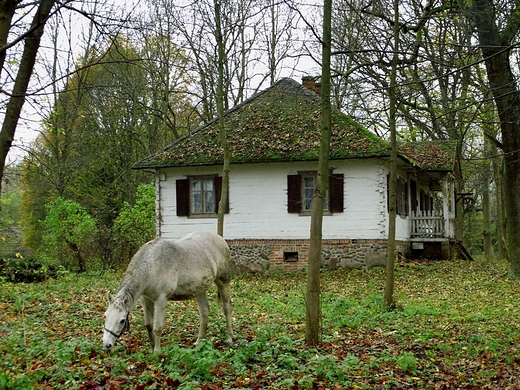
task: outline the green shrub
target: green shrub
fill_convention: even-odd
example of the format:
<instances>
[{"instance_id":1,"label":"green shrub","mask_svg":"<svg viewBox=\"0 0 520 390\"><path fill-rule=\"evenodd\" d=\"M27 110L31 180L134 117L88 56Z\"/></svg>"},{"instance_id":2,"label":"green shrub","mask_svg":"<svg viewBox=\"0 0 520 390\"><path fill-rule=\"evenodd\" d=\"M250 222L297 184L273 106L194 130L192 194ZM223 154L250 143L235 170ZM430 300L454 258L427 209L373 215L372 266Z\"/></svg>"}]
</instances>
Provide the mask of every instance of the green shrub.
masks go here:
<instances>
[{"instance_id":1,"label":"green shrub","mask_svg":"<svg viewBox=\"0 0 520 390\"><path fill-rule=\"evenodd\" d=\"M57 267L49 265L32 256L25 257L19 256L13 256L15 257L0 258L0 276L11 282L19 283L22 282L26 283L39 282L46 280L49 278L56 278L58 271Z\"/></svg>"},{"instance_id":2,"label":"green shrub","mask_svg":"<svg viewBox=\"0 0 520 390\"><path fill-rule=\"evenodd\" d=\"M41 227L43 231L42 240L42 245L39 249L39 254L49 261L52 261L71 270L75 267L81 272L85 272L87 263L91 257L86 249L93 239L97 232L96 220L79 204L71 200L59 197L55 200L47 204L46 209L47 214L45 219L41 223Z\"/></svg>"},{"instance_id":3,"label":"green shrub","mask_svg":"<svg viewBox=\"0 0 520 390\"><path fill-rule=\"evenodd\" d=\"M137 188L135 204L131 205L130 203L125 202L117 218L115 219L114 224L117 257L122 261L132 257L139 247L148 241L153 239L155 235L155 188L153 184L142 184Z\"/></svg>"}]
</instances>

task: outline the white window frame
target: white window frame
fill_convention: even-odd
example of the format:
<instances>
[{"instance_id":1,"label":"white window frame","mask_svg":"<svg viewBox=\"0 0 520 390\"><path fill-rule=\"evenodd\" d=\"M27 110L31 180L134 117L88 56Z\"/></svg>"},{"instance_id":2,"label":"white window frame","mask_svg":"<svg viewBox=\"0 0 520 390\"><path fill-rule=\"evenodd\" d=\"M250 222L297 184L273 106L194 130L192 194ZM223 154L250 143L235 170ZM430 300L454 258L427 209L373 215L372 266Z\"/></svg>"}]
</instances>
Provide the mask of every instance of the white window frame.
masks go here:
<instances>
[{"instance_id":1,"label":"white window frame","mask_svg":"<svg viewBox=\"0 0 520 390\"><path fill-rule=\"evenodd\" d=\"M193 176L189 178L189 190L190 212L190 216L213 216L217 214L216 194L215 183L215 176ZM194 183L200 183L200 189L196 191L194 189ZM197 193L200 194L200 199L196 201L195 197ZM211 189L207 189L208 184L211 184Z\"/></svg>"},{"instance_id":2,"label":"white window frame","mask_svg":"<svg viewBox=\"0 0 520 390\"><path fill-rule=\"evenodd\" d=\"M301 214L310 214L312 211L312 206L317 180L317 171L304 171L299 173L301 177ZM329 194L327 190L327 194L325 198L324 203L323 209L325 213L329 213ZM306 188L306 179L312 179L312 189L308 185ZM308 189L312 191L312 195L310 198Z\"/></svg>"}]
</instances>

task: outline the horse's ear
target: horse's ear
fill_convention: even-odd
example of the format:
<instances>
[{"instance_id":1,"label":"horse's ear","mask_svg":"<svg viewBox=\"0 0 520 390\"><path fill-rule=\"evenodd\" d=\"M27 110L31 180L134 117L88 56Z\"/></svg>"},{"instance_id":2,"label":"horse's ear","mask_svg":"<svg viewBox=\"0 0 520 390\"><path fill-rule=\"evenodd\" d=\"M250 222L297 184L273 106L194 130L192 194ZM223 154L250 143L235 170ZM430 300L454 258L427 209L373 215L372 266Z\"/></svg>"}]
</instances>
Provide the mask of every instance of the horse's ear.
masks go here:
<instances>
[{"instance_id":1,"label":"horse's ear","mask_svg":"<svg viewBox=\"0 0 520 390\"><path fill-rule=\"evenodd\" d=\"M107 293L107 298L110 305L113 301L113 298L110 292Z\"/></svg>"}]
</instances>

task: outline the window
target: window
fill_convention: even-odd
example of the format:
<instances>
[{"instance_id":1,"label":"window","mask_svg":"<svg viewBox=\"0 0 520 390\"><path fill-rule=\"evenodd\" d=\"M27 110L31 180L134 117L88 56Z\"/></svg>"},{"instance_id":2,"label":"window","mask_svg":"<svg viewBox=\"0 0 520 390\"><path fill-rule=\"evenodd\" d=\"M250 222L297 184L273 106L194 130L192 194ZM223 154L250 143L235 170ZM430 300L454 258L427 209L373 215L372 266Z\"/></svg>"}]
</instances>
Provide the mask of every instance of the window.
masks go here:
<instances>
[{"instance_id":1,"label":"window","mask_svg":"<svg viewBox=\"0 0 520 390\"><path fill-rule=\"evenodd\" d=\"M308 214L312 209L312 200L314 196L314 192L317 176L317 172L301 172L296 175L288 175L288 213L299 213ZM343 212L343 188L344 174L331 174L329 177L329 192L324 204L324 210L331 212Z\"/></svg>"},{"instance_id":2,"label":"window","mask_svg":"<svg viewBox=\"0 0 520 390\"><path fill-rule=\"evenodd\" d=\"M409 207L408 196L408 184L406 180L402 177L398 177L397 184L397 205L396 213L401 216L407 216ZM390 197L389 193L390 183L390 175L387 175L387 208L390 209Z\"/></svg>"},{"instance_id":3,"label":"window","mask_svg":"<svg viewBox=\"0 0 520 390\"><path fill-rule=\"evenodd\" d=\"M424 211L430 211L434 209L433 204L433 197L425 192L426 191L422 190L420 192L420 209Z\"/></svg>"},{"instance_id":4,"label":"window","mask_svg":"<svg viewBox=\"0 0 520 390\"><path fill-rule=\"evenodd\" d=\"M186 179L181 179L176 181L177 208L177 216L183 216L210 217L216 217L221 195L222 181L222 177L216 176L193 176ZM225 212L229 213L229 195Z\"/></svg>"},{"instance_id":5,"label":"window","mask_svg":"<svg viewBox=\"0 0 520 390\"><path fill-rule=\"evenodd\" d=\"M405 179L398 177L397 200L397 214L404 216L408 216L408 184Z\"/></svg>"},{"instance_id":6,"label":"window","mask_svg":"<svg viewBox=\"0 0 520 390\"><path fill-rule=\"evenodd\" d=\"M284 252L284 261L287 262L298 262L298 252Z\"/></svg>"},{"instance_id":7,"label":"window","mask_svg":"<svg viewBox=\"0 0 520 390\"><path fill-rule=\"evenodd\" d=\"M311 174L305 174L302 178L302 211L309 211L312 209L312 205L316 180L316 176Z\"/></svg>"},{"instance_id":8,"label":"window","mask_svg":"<svg viewBox=\"0 0 520 390\"><path fill-rule=\"evenodd\" d=\"M215 213L216 208L215 205L215 200L216 198L215 193L214 178L199 179L193 178L195 179L190 180L190 203L191 201L190 208L192 214L210 214Z\"/></svg>"},{"instance_id":9,"label":"window","mask_svg":"<svg viewBox=\"0 0 520 390\"><path fill-rule=\"evenodd\" d=\"M413 212L417 212L418 201L417 198L417 182L414 180L410 180L410 198L411 204L410 202L411 211Z\"/></svg>"},{"instance_id":10,"label":"window","mask_svg":"<svg viewBox=\"0 0 520 390\"><path fill-rule=\"evenodd\" d=\"M317 172L306 172L300 174L302 181L302 198L301 196L302 204L302 208L301 212L309 212L312 210L312 206L317 179ZM328 195L324 200L324 205L323 207L324 211L328 211Z\"/></svg>"}]
</instances>

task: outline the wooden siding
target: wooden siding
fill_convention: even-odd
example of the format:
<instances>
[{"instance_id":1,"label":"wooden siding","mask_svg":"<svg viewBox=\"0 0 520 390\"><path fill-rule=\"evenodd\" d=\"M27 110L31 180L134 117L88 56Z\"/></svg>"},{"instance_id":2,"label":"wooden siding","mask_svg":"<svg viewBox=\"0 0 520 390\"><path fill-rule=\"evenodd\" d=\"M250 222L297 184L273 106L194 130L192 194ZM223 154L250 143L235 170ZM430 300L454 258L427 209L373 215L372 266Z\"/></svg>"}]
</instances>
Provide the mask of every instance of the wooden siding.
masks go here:
<instances>
[{"instance_id":1,"label":"wooden siding","mask_svg":"<svg viewBox=\"0 0 520 390\"><path fill-rule=\"evenodd\" d=\"M287 176L303 170L317 170L317 163L308 163L280 163L235 165L231 167L229 200L230 204L230 213L225 216L224 236L228 239L304 239L309 237L310 223L310 215L291 214L287 212ZM386 166L377 159L333 161L334 173L342 173L344 177L344 211L324 216L323 231L323 239L342 239L346 238L365 239L386 239L387 230L386 189ZM216 231L217 218L200 218L178 217L176 211L176 180L184 178L188 175L220 174L221 166L208 167L170 168L160 170L157 178L158 234L165 237L177 238L192 231ZM404 225L398 224L398 236L407 238L408 226L400 232Z\"/></svg>"}]
</instances>

